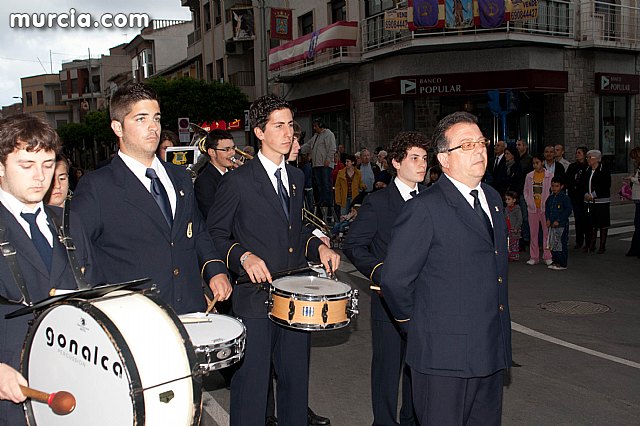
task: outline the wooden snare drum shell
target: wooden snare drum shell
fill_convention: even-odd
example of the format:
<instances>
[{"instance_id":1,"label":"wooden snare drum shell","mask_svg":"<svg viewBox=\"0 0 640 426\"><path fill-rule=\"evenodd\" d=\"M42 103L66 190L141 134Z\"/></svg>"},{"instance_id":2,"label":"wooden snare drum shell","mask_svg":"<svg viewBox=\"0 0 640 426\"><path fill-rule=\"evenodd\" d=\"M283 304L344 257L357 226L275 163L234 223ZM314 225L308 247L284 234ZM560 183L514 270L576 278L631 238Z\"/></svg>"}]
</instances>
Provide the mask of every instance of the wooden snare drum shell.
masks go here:
<instances>
[{"instance_id":1,"label":"wooden snare drum shell","mask_svg":"<svg viewBox=\"0 0 640 426\"><path fill-rule=\"evenodd\" d=\"M269 300L269 311L268 315L271 320L277 323L291 328L309 331L340 328L350 324L350 319L348 312L353 290L346 284L323 278L307 276L299 277L293 276L279 279L273 282L271 286Z\"/></svg>"}]
</instances>

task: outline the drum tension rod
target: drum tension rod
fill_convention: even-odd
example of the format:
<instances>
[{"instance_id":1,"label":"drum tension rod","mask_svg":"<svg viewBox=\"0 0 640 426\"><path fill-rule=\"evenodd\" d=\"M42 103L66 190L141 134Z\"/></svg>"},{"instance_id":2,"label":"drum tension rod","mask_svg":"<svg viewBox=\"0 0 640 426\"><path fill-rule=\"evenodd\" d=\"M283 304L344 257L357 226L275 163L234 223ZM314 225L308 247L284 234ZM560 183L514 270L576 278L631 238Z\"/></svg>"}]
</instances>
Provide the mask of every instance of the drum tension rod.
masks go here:
<instances>
[{"instance_id":1,"label":"drum tension rod","mask_svg":"<svg viewBox=\"0 0 640 426\"><path fill-rule=\"evenodd\" d=\"M324 323L326 324L328 320L328 304L326 301L323 305L322 312L322 318Z\"/></svg>"}]
</instances>

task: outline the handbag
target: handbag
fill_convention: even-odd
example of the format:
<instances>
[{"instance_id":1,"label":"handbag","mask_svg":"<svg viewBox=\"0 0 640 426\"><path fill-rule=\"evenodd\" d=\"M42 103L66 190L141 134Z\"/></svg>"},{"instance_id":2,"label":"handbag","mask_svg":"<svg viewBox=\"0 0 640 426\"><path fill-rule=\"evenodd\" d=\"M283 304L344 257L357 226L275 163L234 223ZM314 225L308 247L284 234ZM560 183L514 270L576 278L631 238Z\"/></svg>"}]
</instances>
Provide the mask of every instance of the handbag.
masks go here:
<instances>
[{"instance_id":1,"label":"handbag","mask_svg":"<svg viewBox=\"0 0 640 426\"><path fill-rule=\"evenodd\" d=\"M548 236L547 241L546 248L551 251L562 251L562 242L561 240L564 229L563 227L557 227L555 228L549 228Z\"/></svg>"},{"instance_id":2,"label":"handbag","mask_svg":"<svg viewBox=\"0 0 640 426\"><path fill-rule=\"evenodd\" d=\"M621 187L620 192L619 190L619 195L621 199L632 200L632 187L630 183L628 182L624 182Z\"/></svg>"}]
</instances>

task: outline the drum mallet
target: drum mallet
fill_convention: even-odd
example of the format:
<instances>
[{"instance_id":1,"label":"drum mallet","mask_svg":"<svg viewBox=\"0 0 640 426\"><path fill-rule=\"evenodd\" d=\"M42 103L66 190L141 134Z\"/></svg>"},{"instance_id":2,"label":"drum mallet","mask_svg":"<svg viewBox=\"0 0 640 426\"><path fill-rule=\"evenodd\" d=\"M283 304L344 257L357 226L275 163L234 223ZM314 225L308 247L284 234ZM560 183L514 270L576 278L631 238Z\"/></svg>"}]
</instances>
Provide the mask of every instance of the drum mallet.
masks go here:
<instances>
[{"instance_id":1,"label":"drum mallet","mask_svg":"<svg viewBox=\"0 0 640 426\"><path fill-rule=\"evenodd\" d=\"M72 412L76 406L76 402L75 398L71 393L64 391L60 391L49 394L24 386L20 385L22 393L27 397L40 402L45 403L50 407L55 414L60 415L66 415Z\"/></svg>"}]
</instances>

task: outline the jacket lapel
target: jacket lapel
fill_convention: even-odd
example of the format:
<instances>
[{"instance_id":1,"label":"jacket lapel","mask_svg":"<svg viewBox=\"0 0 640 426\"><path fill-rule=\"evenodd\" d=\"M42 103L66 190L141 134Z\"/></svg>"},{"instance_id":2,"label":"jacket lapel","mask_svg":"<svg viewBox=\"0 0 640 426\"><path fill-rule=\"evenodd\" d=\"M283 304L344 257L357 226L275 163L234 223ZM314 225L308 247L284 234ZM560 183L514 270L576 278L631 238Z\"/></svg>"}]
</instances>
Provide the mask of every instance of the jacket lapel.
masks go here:
<instances>
[{"instance_id":1,"label":"jacket lapel","mask_svg":"<svg viewBox=\"0 0 640 426\"><path fill-rule=\"evenodd\" d=\"M488 242L493 245L491 237L486 231L486 225L483 220L479 215L477 215L473 208L452 182L446 177L438 179L437 185L442 189L445 198L450 206L452 206L456 214L460 220L470 231L484 239Z\"/></svg>"},{"instance_id":2,"label":"jacket lapel","mask_svg":"<svg viewBox=\"0 0 640 426\"><path fill-rule=\"evenodd\" d=\"M0 211L3 216L3 219L7 228L6 233L6 238L14 247L20 258L28 262L45 277L48 277L50 274L43 261L39 253L35 247L32 241L13 215L0 203ZM54 232L54 241L57 236Z\"/></svg>"},{"instance_id":3,"label":"jacket lapel","mask_svg":"<svg viewBox=\"0 0 640 426\"><path fill-rule=\"evenodd\" d=\"M152 223L160 229L167 239L170 239L170 230L164 217L160 209L151 195L141 182L116 154L111 164L114 169L114 174L118 180L118 184L123 188L124 194L124 201L136 209L149 218ZM126 215L126 212L121 213Z\"/></svg>"}]
</instances>

